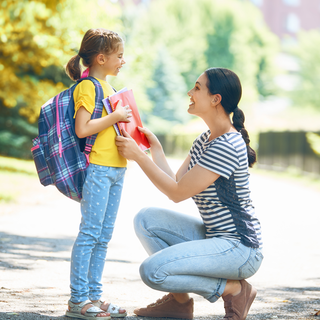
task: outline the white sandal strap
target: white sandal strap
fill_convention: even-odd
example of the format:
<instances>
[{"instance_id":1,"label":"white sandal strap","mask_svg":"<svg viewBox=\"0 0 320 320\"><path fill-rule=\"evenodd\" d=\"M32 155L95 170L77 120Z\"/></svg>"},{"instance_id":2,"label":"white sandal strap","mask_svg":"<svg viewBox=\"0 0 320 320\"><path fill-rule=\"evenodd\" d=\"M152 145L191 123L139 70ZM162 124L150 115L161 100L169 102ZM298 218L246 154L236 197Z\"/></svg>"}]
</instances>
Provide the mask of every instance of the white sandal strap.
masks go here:
<instances>
[{"instance_id":1,"label":"white sandal strap","mask_svg":"<svg viewBox=\"0 0 320 320\"><path fill-rule=\"evenodd\" d=\"M103 303L103 301L101 300L99 300L95 302L90 302L95 306L96 306L100 308Z\"/></svg>"},{"instance_id":2,"label":"white sandal strap","mask_svg":"<svg viewBox=\"0 0 320 320\"><path fill-rule=\"evenodd\" d=\"M110 303L108 307L107 312L111 314L115 313L119 313L120 307L111 303Z\"/></svg>"},{"instance_id":3,"label":"white sandal strap","mask_svg":"<svg viewBox=\"0 0 320 320\"><path fill-rule=\"evenodd\" d=\"M84 315L88 315L87 314L89 315L93 313L99 314L100 313L105 313L103 310L95 306L88 308L86 311Z\"/></svg>"},{"instance_id":4,"label":"white sandal strap","mask_svg":"<svg viewBox=\"0 0 320 320\"><path fill-rule=\"evenodd\" d=\"M105 311L103 312L110 313L111 317L124 317L128 314L126 312L122 313L120 313L120 309L122 309L122 308L118 306L111 303L109 303L107 311ZM101 300L95 301L97 302L92 303L93 305L100 308L101 310L101 306L104 302Z\"/></svg>"},{"instance_id":5,"label":"white sandal strap","mask_svg":"<svg viewBox=\"0 0 320 320\"><path fill-rule=\"evenodd\" d=\"M89 300L86 300L78 304L76 304L72 302L69 299L68 304L71 308L75 308L79 307L81 309L86 305L91 304L93 303Z\"/></svg>"},{"instance_id":6,"label":"white sandal strap","mask_svg":"<svg viewBox=\"0 0 320 320\"><path fill-rule=\"evenodd\" d=\"M100 313L107 313L101 309L97 306L93 306L87 309L85 313L83 315L81 312L82 308L87 305L92 303L89 299L78 304L73 303L70 301L68 301L68 306L69 304L70 309L68 312L72 314L79 314L79 318L83 317L96 318L96 316ZM110 316L105 316L107 317L99 317L102 319L110 319Z\"/></svg>"}]
</instances>

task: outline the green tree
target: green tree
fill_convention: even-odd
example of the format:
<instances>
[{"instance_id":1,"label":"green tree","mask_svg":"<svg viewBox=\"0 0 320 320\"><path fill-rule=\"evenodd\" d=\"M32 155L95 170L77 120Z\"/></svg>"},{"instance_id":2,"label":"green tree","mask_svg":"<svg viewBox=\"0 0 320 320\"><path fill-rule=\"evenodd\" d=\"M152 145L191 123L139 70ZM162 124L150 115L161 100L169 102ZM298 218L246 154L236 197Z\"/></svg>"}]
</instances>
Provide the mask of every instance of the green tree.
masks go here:
<instances>
[{"instance_id":1,"label":"green tree","mask_svg":"<svg viewBox=\"0 0 320 320\"><path fill-rule=\"evenodd\" d=\"M204 0L207 14L212 21L207 34L207 39L208 47L205 53L208 67L223 67L231 69L238 74L245 88L253 95L267 96L275 93L275 86L273 86L273 79L276 73L274 66L275 56L279 50L279 43L275 35L272 34L264 23L262 23L263 19L261 12L249 2L242 2L230 0L214 5L210 5L208 0Z\"/></svg>"},{"instance_id":2,"label":"green tree","mask_svg":"<svg viewBox=\"0 0 320 320\"><path fill-rule=\"evenodd\" d=\"M274 92L272 85L275 72L273 64L274 56L278 52L279 44L276 38L262 22L263 18L257 8L250 3L233 0L220 1L216 0L152 0L148 6L131 7L123 16L128 52L139 52L138 56L131 61L127 69L129 74L134 68L135 72L130 74L131 81L139 84L139 92L143 89L149 90L151 80L154 76L153 69L161 48L166 48L168 54L177 66L168 72L175 78L177 74L184 78L187 88L184 95L181 91L181 101L183 101L182 96L186 96L187 90L193 87L198 76L206 69L210 67L224 67L232 69L240 76L244 89L243 100L254 101L260 96L265 96ZM153 116L161 102L161 97L147 95L141 104L148 104L147 109ZM176 105L176 108L186 113L186 105ZM143 73L144 81L138 80ZM135 19L130 19L134 15Z\"/></svg>"},{"instance_id":3,"label":"green tree","mask_svg":"<svg viewBox=\"0 0 320 320\"><path fill-rule=\"evenodd\" d=\"M53 96L67 87L72 83L64 73L64 66L79 47L84 33L87 29L94 27L103 27L111 29L122 29L119 18L120 14L120 8L106 0L93 1L85 0L33 0L28 1L20 0L5 0L0 2L0 111L2 120L7 124L0 127L0 152L6 155L17 156L17 152L21 151L21 155L25 156L31 143L31 138L35 136L33 130L29 130L31 124L36 125L41 105ZM18 146L9 142L13 141L22 141ZM30 141L29 146L23 141ZM5 108L14 109L8 112ZM7 116L10 120L6 120Z\"/></svg>"},{"instance_id":4,"label":"green tree","mask_svg":"<svg viewBox=\"0 0 320 320\"><path fill-rule=\"evenodd\" d=\"M298 80L295 88L289 93L294 105L307 107L308 106L320 110L320 54L319 50L320 42L320 32L316 30L306 31L299 33L297 46L290 52L296 57L299 67L297 73Z\"/></svg>"},{"instance_id":5,"label":"green tree","mask_svg":"<svg viewBox=\"0 0 320 320\"><path fill-rule=\"evenodd\" d=\"M177 64L168 53L167 48L160 48L153 67L154 73L152 78L153 86L148 85L146 89L147 94L150 100L154 102L153 107L149 115L144 117L147 125L153 128L154 133L164 133L166 132L175 125L187 122L190 118L187 113L186 109L188 98L186 94L187 89L183 78L177 69ZM179 107L184 105L184 108Z\"/></svg>"}]
</instances>

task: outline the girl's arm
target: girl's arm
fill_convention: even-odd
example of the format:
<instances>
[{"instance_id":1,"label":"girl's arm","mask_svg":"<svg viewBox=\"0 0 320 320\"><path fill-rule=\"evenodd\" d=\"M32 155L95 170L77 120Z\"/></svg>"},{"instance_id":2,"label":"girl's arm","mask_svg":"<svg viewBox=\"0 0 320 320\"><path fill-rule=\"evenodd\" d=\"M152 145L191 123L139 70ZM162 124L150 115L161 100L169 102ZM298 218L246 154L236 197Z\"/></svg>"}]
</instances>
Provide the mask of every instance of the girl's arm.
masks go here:
<instances>
[{"instance_id":1,"label":"girl's arm","mask_svg":"<svg viewBox=\"0 0 320 320\"><path fill-rule=\"evenodd\" d=\"M204 168L196 164L191 170L187 171L187 166L190 161L190 157L188 156L179 170L177 176L177 181L173 177L169 175L158 166L143 152L139 148L133 139L124 131L124 137L116 137L116 143L120 154L128 159L136 161L141 168L156 187L173 201L175 202L179 202L189 198L201 192L211 185L215 180L219 178L219 175Z\"/></svg>"},{"instance_id":2,"label":"girl's arm","mask_svg":"<svg viewBox=\"0 0 320 320\"><path fill-rule=\"evenodd\" d=\"M128 106L122 107L122 100L117 105L116 110L112 113L104 117L97 119L91 119L91 115L84 107L80 107L76 114L75 123L75 129L76 135L80 138L84 138L97 133L111 126L117 122L122 121L126 122L130 122L130 117L132 116L131 111Z\"/></svg>"}]
</instances>

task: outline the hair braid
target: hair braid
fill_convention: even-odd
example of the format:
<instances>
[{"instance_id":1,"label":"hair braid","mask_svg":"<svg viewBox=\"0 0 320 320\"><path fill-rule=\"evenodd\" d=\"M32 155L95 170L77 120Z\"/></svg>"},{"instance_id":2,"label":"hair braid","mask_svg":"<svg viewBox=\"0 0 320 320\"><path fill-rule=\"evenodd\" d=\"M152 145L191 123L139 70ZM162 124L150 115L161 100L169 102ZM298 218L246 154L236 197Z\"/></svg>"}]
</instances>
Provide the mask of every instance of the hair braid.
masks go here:
<instances>
[{"instance_id":1,"label":"hair braid","mask_svg":"<svg viewBox=\"0 0 320 320\"><path fill-rule=\"evenodd\" d=\"M243 112L240 108L236 107L233 112L232 120L233 124L236 129L236 130L240 132L246 144L248 157L249 167L252 167L253 165L256 161L256 154L254 150L250 147L250 140L249 135L247 131L244 126L245 116Z\"/></svg>"},{"instance_id":2,"label":"hair braid","mask_svg":"<svg viewBox=\"0 0 320 320\"><path fill-rule=\"evenodd\" d=\"M85 34L82 40L78 55L71 58L66 66L66 72L71 79L75 81L81 78L81 72L80 57L83 65L88 68L92 66L94 59L98 54L103 53L109 55L118 50L120 43L123 43L123 39L115 32L101 28L96 29L89 29Z\"/></svg>"},{"instance_id":3,"label":"hair braid","mask_svg":"<svg viewBox=\"0 0 320 320\"><path fill-rule=\"evenodd\" d=\"M241 98L242 93L242 89L240 81L238 77L235 73L228 69L222 68L211 68L204 71L207 76L207 86L209 91L212 95L216 94L220 94L222 98L221 104L225 111L228 115L233 113L232 121L235 129L241 133L247 147L247 150L249 166L251 168L256 161L256 154L254 150L249 146L250 142L249 136L247 131L244 126L245 116L242 110L238 108L238 104Z\"/></svg>"}]
</instances>

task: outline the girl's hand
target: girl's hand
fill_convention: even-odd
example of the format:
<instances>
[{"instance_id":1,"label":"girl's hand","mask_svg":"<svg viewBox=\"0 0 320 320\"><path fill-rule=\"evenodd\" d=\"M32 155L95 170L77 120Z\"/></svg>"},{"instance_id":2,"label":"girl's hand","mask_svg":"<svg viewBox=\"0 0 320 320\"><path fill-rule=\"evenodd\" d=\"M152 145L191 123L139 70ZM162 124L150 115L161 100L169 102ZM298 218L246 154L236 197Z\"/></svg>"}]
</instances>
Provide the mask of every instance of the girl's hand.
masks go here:
<instances>
[{"instance_id":1,"label":"girl's hand","mask_svg":"<svg viewBox=\"0 0 320 320\"><path fill-rule=\"evenodd\" d=\"M122 128L122 132L123 136L117 136L116 139L115 143L118 149L119 154L129 160L134 160L136 161L141 154L145 154L143 152L138 146L134 139L123 129Z\"/></svg>"},{"instance_id":2,"label":"girl's hand","mask_svg":"<svg viewBox=\"0 0 320 320\"><path fill-rule=\"evenodd\" d=\"M118 122L119 121L124 122L130 122L130 118L132 117L132 111L129 106L130 105L127 105L123 107L122 104L122 100L119 100L116 106L116 108L114 112L119 118Z\"/></svg>"}]
</instances>

